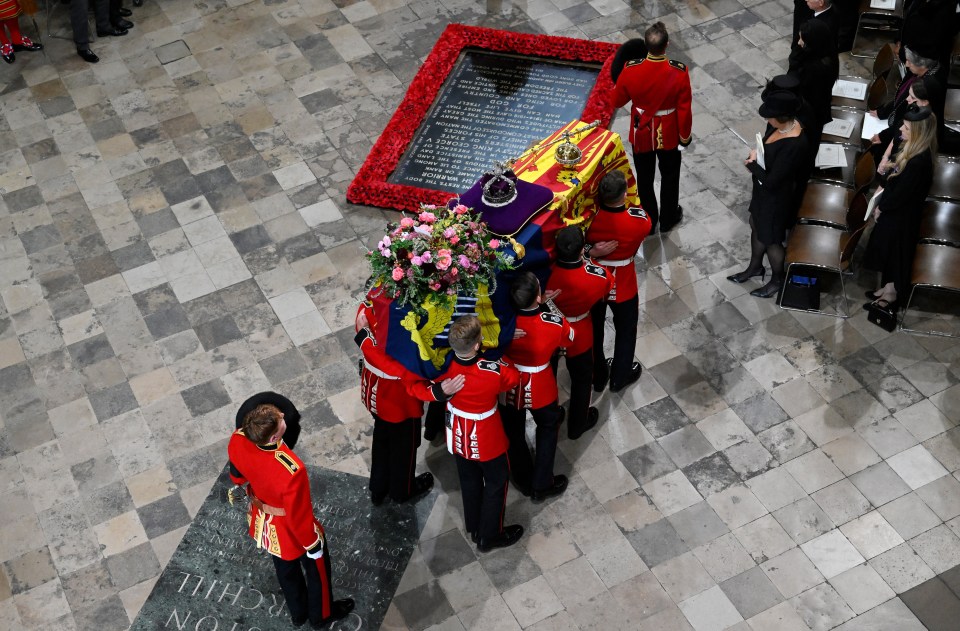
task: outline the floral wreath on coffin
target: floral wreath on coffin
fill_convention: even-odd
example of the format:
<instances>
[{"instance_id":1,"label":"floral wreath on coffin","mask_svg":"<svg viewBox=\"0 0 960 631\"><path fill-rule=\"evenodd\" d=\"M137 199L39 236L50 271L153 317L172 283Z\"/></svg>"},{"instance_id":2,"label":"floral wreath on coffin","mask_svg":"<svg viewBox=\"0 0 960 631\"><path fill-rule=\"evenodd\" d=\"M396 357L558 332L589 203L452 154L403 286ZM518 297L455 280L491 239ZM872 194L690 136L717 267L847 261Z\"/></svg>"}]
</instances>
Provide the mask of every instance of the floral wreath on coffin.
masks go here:
<instances>
[{"instance_id":1,"label":"floral wreath on coffin","mask_svg":"<svg viewBox=\"0 0 960 631\"><path fill-rule=\"evenodd\" d=\"M459 295L476 296L482 288L492 294L496 287L496 274L501 271L514 269L515 257L505 249L500 237L489 231L487 224L473 210L453 199L446 207L423 203L417 213L409 215L405 212L399 221L388 223L386 235L366 254L372 271L368 290L383 292L399 306L406 306L419 315L426 314L425 304L451 309Z\"/></svg>"}]
</instances>

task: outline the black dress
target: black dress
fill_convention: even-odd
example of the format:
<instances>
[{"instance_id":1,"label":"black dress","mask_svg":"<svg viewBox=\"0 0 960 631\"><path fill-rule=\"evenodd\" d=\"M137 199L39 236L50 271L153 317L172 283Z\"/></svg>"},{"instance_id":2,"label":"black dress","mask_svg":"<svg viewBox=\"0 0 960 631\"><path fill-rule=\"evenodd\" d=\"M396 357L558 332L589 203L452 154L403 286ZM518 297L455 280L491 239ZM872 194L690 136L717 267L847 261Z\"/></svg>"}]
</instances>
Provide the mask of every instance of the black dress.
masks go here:
<instances>
[{"instance_id":1,"label":"black dress","mask_svg":"<svg viewBox=\"0 0 960 631\"><path fill-rule=\"evenodd\" d=\"M933 156L927 151L909 160L900 174L895 177L887 177L883 183L884 189L878 204L881 213L868 242L863 264L866 268L881 271L881 285L893 282L899 298L905 300L909 289L914 255L919 236L923 205L931 187L933 172Z\"/></svg>"},{"instance_id":2,"label":"black dress","mask_svg":"<svg viewBox=\"0 0 960 631\"><path fill-rule=\"evenodd\" d=\"M753 193L749 209L752 216L757 237L764 245L781 244L785 239L786 231L795 213L796 197L797 173L805 168L805 163L808 159L808 148L806 136L802 132L799 136L786 138L764 145L765 162L766 168L762 168L755 162L750 163L747 168L751 171L753 183ZM765 142L772 134L766 134Z\"/></svg>"}]
</instances>

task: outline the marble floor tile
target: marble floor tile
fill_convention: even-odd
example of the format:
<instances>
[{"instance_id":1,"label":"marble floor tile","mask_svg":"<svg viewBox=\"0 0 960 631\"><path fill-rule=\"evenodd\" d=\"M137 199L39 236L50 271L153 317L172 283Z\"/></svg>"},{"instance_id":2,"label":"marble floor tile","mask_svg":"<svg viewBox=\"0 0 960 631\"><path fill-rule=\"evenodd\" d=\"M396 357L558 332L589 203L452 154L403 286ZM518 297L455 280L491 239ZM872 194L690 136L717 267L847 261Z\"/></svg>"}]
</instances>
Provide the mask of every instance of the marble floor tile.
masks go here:
<instances>
[{"instance_id":1,"label":"marble floor tile","mask_svg":"<svg viewBox=\"0 0 960 631\"><path fill-rule=\"evenodd\" d=\"M618 42L639 35L659 18L671 29L672 53L691 67L695 141L683 156L681 196L687 219L666 236L646 240L639 263L641 324L635 351L646 373L627 391L598 398L602 427L588 440L561 440L556 469L572 476L565 496L537 506L511 492L507 516L528 528L520 545L478 556L464 536L452 469L439 453L426 461L443 490L382 627L401 629L560 629L629 628L668 630L920 629L923 582L959 563L960 467L960 388L956 344L882 331L860 315L844 320L785 311L725 279L744 265L749 248L750 179L742 172L739 134L750 138L763 124L755 115L761 83L786 68L792 13L782 0L720 0L631 4L618 0L533 0L523 3L294 0L269 6L237 2L135 6L130 36L92 43L103 61L89 67L53 40L43 56L24 55L0 69L0 392L5 440L0 440L0 619L13 628L124 629L131 624L218 474L233 407L256 390L291 391L313 424L297 451L308 465L368 473L369 416L359 403L351 319L367 273L363 255L395 213L346 203L345 191L444 27L453 22ZM843 54L843 72L869 72L862 62ZM611 127L625 136L629 118L621 113ZM874 282L857 272L856 287Z\"/></svg>"}]
</instances>

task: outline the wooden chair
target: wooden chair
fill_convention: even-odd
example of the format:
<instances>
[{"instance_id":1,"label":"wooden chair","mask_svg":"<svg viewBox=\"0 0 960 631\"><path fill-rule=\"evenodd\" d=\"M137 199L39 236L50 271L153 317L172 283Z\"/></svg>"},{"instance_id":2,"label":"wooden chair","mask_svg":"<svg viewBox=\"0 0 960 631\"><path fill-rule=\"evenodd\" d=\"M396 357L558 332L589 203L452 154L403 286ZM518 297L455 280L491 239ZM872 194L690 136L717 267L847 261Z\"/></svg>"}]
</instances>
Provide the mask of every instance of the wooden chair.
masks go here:
<instances>
[{"instance_id":1,"label":"wooden chair","mask_svg":"<svg viewBox=\"0 0 960 631\"><path fill-rule=\"evenodd\" d=\"M863 84L867 86L865 97L862 99L855 99L837 96L833 96L831 102L831 106L856 110L861 110L874 109L868 107L868 102L875 89L876 84L881 81L880 87L876 89L882 89L885 96L887 90L886 81L881 77L873 80L866 78L854 76L842 76L837 79Z\"/></svg>"},{"instance_id":2,"label":"wooden chair","mask_svg":"<svg viewBox=\"0 0 960 631\"><path fill-rule=\"evenodd\" d=\"M850 207L857 195L861 193L865 195L875 176L876 170L873 154L866 152L860 157L855 168L853 189L840 185L816 181L809 182L797 215L798 222L805 224L816 224L847 231L847 217Z\"/></svg>"},{"instance_id":3,"label":"wooden chair","mask_svg":"<svg viewBox=\"0 0 960 631\"><path fill-rule=\"evenodd\" d=\"M837 167L815 168L811 174L811 179L814 180L838 184L850 188L854 187L855 181L856 166L860 157L860 150L858 147L846 145L840 145L846 158L846 167ZM834 143L820 143L823 144L836 144Z\"/></svg>"},{"instance_id":4,"label":"wooden chair","mask_svg":"<svg viewBox=\"0 0 960 631\"><path fill-rule=\"evenodd\" d=\"M845 291L844 274L848 272L851 258L867 224L865 217L868 202L865 193L862 191L856 194L847 212L846 220L847 230L839 230L825 226L802 224L795 226L791 232L787 245L785 261L785 282L789 282L795 267L811 267L823 272L835 273L839 275L844 304L844 313L829 314L846 319L850 316L849 301ZM778 306L784 309L801 310L783 304L783 291L778 297ZM819 309L817 313L827 313Z\"/></svg>"},{"instance_id":5,"label":"wooden chair","mask_svg":"<svg viewBox=\"0 0 960 631\"><path fill-rule=\"evenodd\" d=\"M920 243L926 243L948 245L955 247L960 247L960 202L954 202L934 200L929 200L924 204L923 215L920 231Z\"/></svg>"},{"instance_id":6,"label":"wooden chair","mask_svg":"<svg viewBox=\"0 0 960 631\"><path fill-rule=\"evenodd\" d=\"M911 278L912 288L900 322L900 330L912 333L920 333L948 337L958 337L958 335L940 331L930 330L921 330L910 328L905 325L910 307L918 290L928 290L952 292L960 292L960 248L934 244L918 244L914 260Z\"/></svg>"},{"instance_id":7,"label":"wooden chair","mask_svg":"<svg viewBox=\"0 0 960 631\"><path fill-rule=\"evenodd\" d=\"M887 44L881 47L874 60L872 71L874 79L882 77L889 82L889 72L899 61L895 52L893 44Z\"/></svg>"},{"instance_id":8,"label":"wooden chair","mask_svg":"<svg viewBox=\"0 0 960 631\"><path fill-rule=\"evenodd\" d=\"M960 89L954 88L946 91L944 114L944 124L956 128L960 127Z\"/></svg>"},{"instance_id":9,"label":"wooden chair","mask_svg":"<svg viewBox=\"0 0 960 631\"><path fill-rule=\"evenodd\" d=\"M938 155L934 167L933 182L929 193L929 197L947 200L960 200L960 162L943 155Z\"/></svg>"},{"instance_id":10,"label":"wooden chair","mask_svg":"<svg viewBox=\"0 0 960 631\"><path fill-rule=\"evenodd\" d=\"M843 120L848 121L854 125L849 136L835 135L830 134L825 131L821 137L821 142L837 143L842 144L860 147L862 143L861 137L865 113L863 110L853 110L845 108L832 108L831 114L834 120Z\"/></svg>"}]
</instances>

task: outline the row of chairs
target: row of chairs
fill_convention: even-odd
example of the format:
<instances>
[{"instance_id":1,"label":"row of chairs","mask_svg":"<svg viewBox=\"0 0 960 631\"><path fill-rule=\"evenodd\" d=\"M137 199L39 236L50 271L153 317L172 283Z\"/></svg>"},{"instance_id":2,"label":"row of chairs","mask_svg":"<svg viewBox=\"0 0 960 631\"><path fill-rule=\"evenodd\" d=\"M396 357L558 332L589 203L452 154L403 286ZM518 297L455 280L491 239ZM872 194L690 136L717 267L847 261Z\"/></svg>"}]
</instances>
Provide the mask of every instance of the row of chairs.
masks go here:
<instances>
[{"instance_id":1,"label":"row of chairs","mask_svg":"<svg viewBox=\"0 0 960 631\"><path fill-rule=\"evenodd\" d=\"M870 221L866 215L876 168L872 154L866 151L857 162L852 186L814 180L809 183L798 213L798 223L791 231L787 246L785 263L787 280L792 277L796 268L813 268L821 272L836 274L840 282L843 310L830 314L845 318L851 314L844 278L849 275L853 254ZM960 162L938 155L934 173L934 180L926 202L912 278L914 287L904 309L904 321L918 289L938 289L960 291ZM782 293L777 301L781 308L796 309L784 303ZM903 331L915 330L900 324Z\"/></svg>"}]
</instances>

